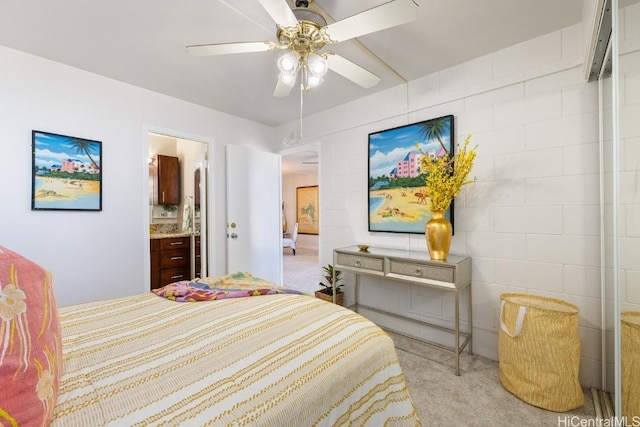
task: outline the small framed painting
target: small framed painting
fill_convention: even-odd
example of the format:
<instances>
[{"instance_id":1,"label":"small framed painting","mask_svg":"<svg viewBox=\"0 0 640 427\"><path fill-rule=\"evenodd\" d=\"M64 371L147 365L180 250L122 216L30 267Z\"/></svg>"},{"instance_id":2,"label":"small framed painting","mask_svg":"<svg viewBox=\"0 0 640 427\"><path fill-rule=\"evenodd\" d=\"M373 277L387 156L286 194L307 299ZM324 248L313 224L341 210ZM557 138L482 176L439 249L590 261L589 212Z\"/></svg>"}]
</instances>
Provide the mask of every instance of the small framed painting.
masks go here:
<instances>
[{"instance_id":1,"label":"small framed painting","mask_svg":"<svg viewBox=\"0 0 640 427\"><path fill-rule=\"evenodd\" d=\"M32 210L59 210L102 211L102 143L98 141L33 130L32 137Z\"/></svg>"},{"instance_id":2,"label":"small framed painting","mask_svg":"<svg viewBox=\"0 0 640 427\"><path fill-rule=\"evenodd\" d=\"M298 232L301 234L319 234L319 220L318 197L318 186L309 186L307 187L300 187L296 188L296 220L298 224Z\"/></svg>"},{"instance_id":3,"label":"small framed painting","mask_svg":"<svg viewBox=\"0 0 640 427\"><path fill-rule=\"evenodd\" d=\"M428 208L429 200L425 185L425 174L421 168L421 160L424 155L433 158L454 155L454 115L449 115L369 134L368 185L369 231L425 234L425 223L432 217ZM446 218L453 224L453 203L445 213Z\"/></svg>"}]
</instances>

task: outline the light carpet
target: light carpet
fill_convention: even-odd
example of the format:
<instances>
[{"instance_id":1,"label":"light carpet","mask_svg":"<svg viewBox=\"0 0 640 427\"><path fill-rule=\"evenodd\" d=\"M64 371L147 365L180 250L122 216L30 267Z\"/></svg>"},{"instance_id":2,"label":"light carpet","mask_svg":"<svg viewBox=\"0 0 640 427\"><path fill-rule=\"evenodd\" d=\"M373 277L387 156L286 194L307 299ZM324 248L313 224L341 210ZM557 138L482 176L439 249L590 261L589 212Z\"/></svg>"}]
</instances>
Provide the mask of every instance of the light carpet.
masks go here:
<instances>
[{"instance_id":1,"label":"light carpet","mask_svg":"<svg viewBox=\"0 0 640 427\"><path fill-rule=\"evenodd\" d=\"M552 427L579 425L594 425L581 420L590 419L593 424L595 417L595 411L591 394L585 390L585 405L567 413L560 413L549 411L530 405L511 394L500 384L498 362L463 352L460 361L460 376L456 376L454 371L455 361L455 353L395 334L390 333L395 343L399 360L407 381L409 390L422 422L423 426L467 426L471 427L544 426Z\"/></svg>"},{"instance_id":2,"label":"light carpet","mask_svg":"<svg viewBox=\"0 0 640 427\"><path fill-rule=\"evenodd\" d=\"M283 285L290 288L312 295L316 290L320 289L319 283L322 279L321 275L322 271L319 262L317 249L303 248L299 247L296 251L295 257L290 248L283 248Z\"/></svg>"}]
</instances>

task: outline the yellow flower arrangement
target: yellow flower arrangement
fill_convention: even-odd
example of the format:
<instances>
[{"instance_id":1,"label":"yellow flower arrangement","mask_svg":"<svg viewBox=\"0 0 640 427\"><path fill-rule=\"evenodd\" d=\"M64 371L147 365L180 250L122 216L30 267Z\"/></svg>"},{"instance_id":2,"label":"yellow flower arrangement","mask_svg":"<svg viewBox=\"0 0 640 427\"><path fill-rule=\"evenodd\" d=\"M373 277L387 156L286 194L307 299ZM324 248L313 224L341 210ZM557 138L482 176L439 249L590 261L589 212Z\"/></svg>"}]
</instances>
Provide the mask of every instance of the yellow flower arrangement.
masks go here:
<instances>
[{"instance_id":1,"label":"yellow flower arrangement","mask_svg":"<svg viewBox=\"0 0 640 427\"><path fill-rule=\"evenodd\" d=\"M456 154L451 158L449 154L433 160L426 155L421 158L421 166L422 172L426 174L425 183L427 194L430 200L430 210L444 210L448 208L463 186L475 182L476 178L468 179L468 175L473 167L474 160L476 155L475 149L469 147L471 140L471 135L468 135L463 146L459 146ZM420 149L419 144L415 145Z\"/></svg>"}]
</instances>

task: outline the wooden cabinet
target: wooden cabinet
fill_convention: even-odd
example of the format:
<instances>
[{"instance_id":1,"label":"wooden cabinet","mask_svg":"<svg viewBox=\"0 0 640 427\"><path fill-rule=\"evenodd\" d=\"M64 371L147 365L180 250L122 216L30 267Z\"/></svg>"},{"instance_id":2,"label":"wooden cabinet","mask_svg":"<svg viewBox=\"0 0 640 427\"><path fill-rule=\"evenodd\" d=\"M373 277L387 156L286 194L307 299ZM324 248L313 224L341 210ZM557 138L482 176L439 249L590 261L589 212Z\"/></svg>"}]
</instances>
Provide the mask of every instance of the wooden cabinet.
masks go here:
<instances>
[{"instance_id":1,"label":"wooden cabinet","mask_svg":"<svg viewBox=\"0 0 640 427\"><path fill-rule=\"evenodd\" d=\"M152 204L157 205L176 205L180 204L180 170L179 159L175 157L160 155L155 155L153 164L150 168L150 172L152 176L153 186L152 197L153 199Z\"/></svg>"},{"instance_id":2,"label":"wooden cabinet","mask_svg":"<svg viewBox=\"0 0 640 427\"><path fill-rule=\"evenodd\" d=\"M156 239L150 239L150 275L151 289L155 289L160 287L159 282L160 284L160 240Z\"/></svg>"},{"instance_id":3,"label":"wooden cabinet","mask_svg":"<svg viewBox=\"0 0 640 427\"><path fill-rule=\"evenodd\" d=\"M177 281L191 279L190 268L190 241L189 237L178 237L174 238L169 238L151 239L150 243L151 251L151 289L155 289ZM154 247L157 247L156 256L156 260L154 263Z\"/></svg>"}]
</instances>

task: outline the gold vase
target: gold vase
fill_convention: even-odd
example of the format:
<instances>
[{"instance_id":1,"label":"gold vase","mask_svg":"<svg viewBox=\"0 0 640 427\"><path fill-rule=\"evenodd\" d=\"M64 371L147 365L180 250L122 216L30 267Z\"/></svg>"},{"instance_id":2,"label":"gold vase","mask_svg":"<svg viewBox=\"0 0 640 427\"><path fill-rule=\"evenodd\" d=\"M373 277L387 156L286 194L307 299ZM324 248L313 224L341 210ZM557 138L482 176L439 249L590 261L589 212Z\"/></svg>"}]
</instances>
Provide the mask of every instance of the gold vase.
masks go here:
<instances>
[{"instance_id":1,"label":"gold vase","mask_svg":"<svg viewBox=\"0 0 640 427\"><path fill-rule=\"evenodd\" d=\"M452 225L444 216L444 210L431 210L431 219L425 224L425 231L426 241L429 253L432 260L437 260L446 261L447 259L450 247L452 234Z\"/></svg>"}]
</instances>

